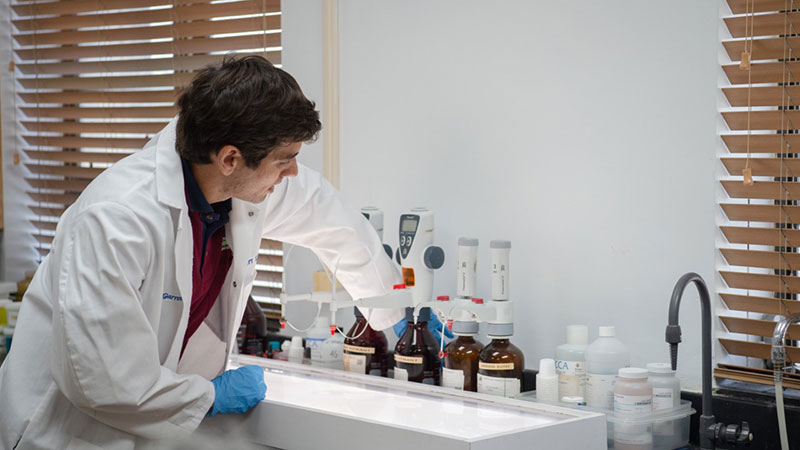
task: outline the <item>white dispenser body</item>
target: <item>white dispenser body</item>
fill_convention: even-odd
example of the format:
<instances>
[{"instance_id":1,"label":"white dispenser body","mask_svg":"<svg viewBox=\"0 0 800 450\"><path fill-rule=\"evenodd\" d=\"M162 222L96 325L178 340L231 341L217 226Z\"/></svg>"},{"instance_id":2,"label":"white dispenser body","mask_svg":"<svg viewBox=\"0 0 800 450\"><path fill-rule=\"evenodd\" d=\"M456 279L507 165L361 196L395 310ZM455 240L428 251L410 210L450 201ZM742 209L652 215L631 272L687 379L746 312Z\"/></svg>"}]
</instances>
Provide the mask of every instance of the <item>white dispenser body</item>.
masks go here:
<instances>
[{"instance_id":1,"label":"white dispenser body","mask_svg":"<svg viewBox=\"0 0 800 450\"><path fill-rule=\"evenodd\" d=\"M406 278L406 273L410 268L413 272L414 285L406 287L411 288L414 305L432 300L433 282L433 270L427 267L424 259L427 248L432 246L434 230L434 217L432 212L424 208L414 208L408 213L400 216L398 259Z\"/></svg>"}]
</instances>

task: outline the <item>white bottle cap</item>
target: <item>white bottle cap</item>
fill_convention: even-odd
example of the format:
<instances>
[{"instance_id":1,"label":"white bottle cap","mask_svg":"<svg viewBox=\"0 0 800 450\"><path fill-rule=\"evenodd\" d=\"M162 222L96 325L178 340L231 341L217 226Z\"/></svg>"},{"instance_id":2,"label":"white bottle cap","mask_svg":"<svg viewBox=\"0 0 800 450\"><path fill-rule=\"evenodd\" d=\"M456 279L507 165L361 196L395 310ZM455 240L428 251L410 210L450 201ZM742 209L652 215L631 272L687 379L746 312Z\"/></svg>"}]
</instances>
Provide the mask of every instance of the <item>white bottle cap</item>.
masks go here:
<instances>
[{"instance_id":1,"label":"white bottle cap","mask_svg":"<svg viewBox=\"0 0 800 450\"><path fill-rule=\"evenodd\" d=\"M615 327L613 326L600 326L598 329L598 333L600 337L615 337Z\"/></svg>"},{"instance_id":2,"label":"white bottle cap","mask_svg":"<svg viewBox=\"0 0 800 450\"><path fill-rule=\"evenodd\" d=\"M567 344L574 345L588 345L588 327L584 325L568 325L567 328Z\"/></svg>"},{"instance_id":3,"label":"white bottle cap","mask_svg":"<svg viewBox=\"0 0 800 450\"><path fill-rule=\"evenodd\" d=\"M286 340L282 342L281 347L281 351L285 352L289 352L288 351L291 346L291 342L287 340Z\"/></svg>"},{"instance_id":4,"label":"white bottle cap","mask_svg":"<svg viewBox=\"0 0 800 450\"><path fill-rule=\"evenodd\" d=\"M675 372L671 367L671 363L649 363L645 366L650 373L669 374L674 374Z\"/></svg>"},{"instance_id":5,"label":"white bottle cap","mask_svg":"<svg viewBox=\"0 0 800 450\"><path fill-rule=\"evenodd\" d=\"M546 377L556 377L555 365L555 361L550 358L545 358L540 360L539 369L539 376Z\"/></svg>"},{"instance_id":6,"label":"white bottle cap","mask_svg":"<svg viewBox=\"0 0 800 450\"><path fill-rule=\"evenodd\" d=\"M618 376L623 378L634 379L644 379L648 377L648 372L646 369L629 367L619 369Z\"/></svg>"},{"instance_id":7,"label":"white bottle cap","mask_svg":"<svg viewBox=\"0 0 800 450\"><path fill-rule=\"evenodd\" d=\"M293 336L291 340L291 344L289 348L288 355L290 359L302 359L304 352L302 341L303 343L303 338L300 336Z\"/></svg>"},{"instance_id":8,"label":"white bottle cap","mask_svg":"<svg viewBox=\"0 0 800 450\"><path fill-rule=\"evenodd\" d=\"M303 338L300 336L293 336L291 340L291 347L289 348L302 348L303 346Z\"/></svg>"}]
</instances>

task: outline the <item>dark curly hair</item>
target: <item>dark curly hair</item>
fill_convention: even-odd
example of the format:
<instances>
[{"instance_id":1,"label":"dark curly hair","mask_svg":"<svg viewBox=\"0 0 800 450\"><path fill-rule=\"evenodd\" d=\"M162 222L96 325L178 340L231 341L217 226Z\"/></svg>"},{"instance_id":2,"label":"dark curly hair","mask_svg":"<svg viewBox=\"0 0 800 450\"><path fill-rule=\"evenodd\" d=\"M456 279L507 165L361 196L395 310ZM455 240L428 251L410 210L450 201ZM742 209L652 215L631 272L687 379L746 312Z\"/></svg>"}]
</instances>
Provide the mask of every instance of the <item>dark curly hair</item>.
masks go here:
<instances>
[{"instance_id":1,"label":"dark curly hair","mask_svg":"<svg viewBox=\"0 0 800 450\"><path fill-rule=\"evenodd\" d=\"M295 142L315 140L322 125L314 103L306 98L295 79L260 56L248 56L240 58L226 56L221 63L204 68L183 91L178 100L179 114L176 143L178 153L188 161L201 164L211 163L210 155L217 153L224 145L232 145L238 148L247 167L254 168L277 146Z\"/></svg>"}]
</instances>

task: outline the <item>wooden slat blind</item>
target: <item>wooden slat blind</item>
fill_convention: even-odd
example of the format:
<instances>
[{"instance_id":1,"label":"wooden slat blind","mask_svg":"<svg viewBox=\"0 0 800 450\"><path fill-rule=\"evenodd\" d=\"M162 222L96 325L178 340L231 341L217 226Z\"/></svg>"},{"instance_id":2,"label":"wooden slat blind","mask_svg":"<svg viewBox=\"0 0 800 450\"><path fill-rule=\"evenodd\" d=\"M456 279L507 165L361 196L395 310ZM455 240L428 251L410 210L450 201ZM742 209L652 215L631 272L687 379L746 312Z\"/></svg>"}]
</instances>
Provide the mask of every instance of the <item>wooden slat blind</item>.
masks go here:
<instances>
[{"instance_id":1,"label":"wooden slat blind","mask_svg":"<svg viewBox=\"0 0 800 450\"><path fill-rule=\"evenodd\" d=\"M280 66L281 52L281 0L57 0L53 1L11 1L18 122L27 175L30 221L39 254L43 259L48 253L59 217L89 183L107 167L139 149L176 114L175 100L180 89L189 83L200 68L220 61L225 53L259 54ZM264 240L257 267L258 271L253 294L260 302L275 303L281 288L282 247L280 243Z\"/></svg>"},{"instance_id":2,"label":"wooden slat blind","mask_svg":"<svg viewBox=\"0 0 800 450\"><path fill-rule=\"evenodd\" d=\"M721 88L729 106L720 112L729 129L721 135L728 153L720 158L728 174L719 181L728 198L719 202L728 223L721 224L720 229L727 241L719 251L728 265L719 272L727 287L719 294L729 310L748 312L745 316L722 312L721 321L729 332L749 338L720 338L720 343L730 354L761 359L770 358L770 338L777 318L800 311L800 203L800 159L794 149L800 149L800 58L800 5L795 5L793 0L726 0L732 15L723 19L731 38L722 43L731 62L721 65L730 84ZM716 376L734 379L757 379L750 370L728 365L716 372ZM791 361L800 363L800 348L790 345L786 352ZM800 340L800 326L790 329L789 339Z\"/></svg>"}]
</instances>

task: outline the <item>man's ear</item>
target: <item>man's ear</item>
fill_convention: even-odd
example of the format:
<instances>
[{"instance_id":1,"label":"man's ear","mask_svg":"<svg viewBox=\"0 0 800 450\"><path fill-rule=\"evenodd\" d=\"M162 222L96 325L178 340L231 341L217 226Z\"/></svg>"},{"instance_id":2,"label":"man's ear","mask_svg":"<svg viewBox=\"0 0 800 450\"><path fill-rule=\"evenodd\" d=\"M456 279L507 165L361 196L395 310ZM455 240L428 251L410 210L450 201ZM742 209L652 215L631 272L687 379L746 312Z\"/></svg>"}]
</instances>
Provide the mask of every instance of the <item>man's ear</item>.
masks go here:
<instances>
[{"instance_id":1,"label":"man's ear","mask_svg":"<svg viewBox=\"0 0 800 450\"><path fill-rule=\"evenodd\" d=\"M219 151L213 161L217 166L223 176L228 176L232 174L239 165L244 164L238 148L231 145L224 145Z\"/></svg>"}]
</instances>

